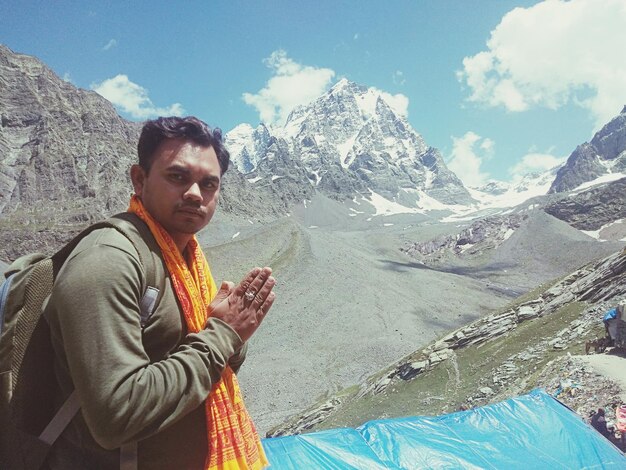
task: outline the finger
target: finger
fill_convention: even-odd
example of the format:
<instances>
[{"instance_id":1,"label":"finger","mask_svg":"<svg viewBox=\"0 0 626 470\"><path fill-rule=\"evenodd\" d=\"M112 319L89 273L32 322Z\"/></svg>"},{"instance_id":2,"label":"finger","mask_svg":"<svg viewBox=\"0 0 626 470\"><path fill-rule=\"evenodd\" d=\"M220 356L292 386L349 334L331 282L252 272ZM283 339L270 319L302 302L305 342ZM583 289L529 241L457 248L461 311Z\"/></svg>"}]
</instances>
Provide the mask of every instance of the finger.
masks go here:
<instances>
[{"instance_id":1,"label":"finger","mask_svg":"<svg viewBox=\"0 0 626 470\"><path fill-rule=\"evenodd\" d=\"M242 280L234 289L233 293L238 296L242 296L250 286L252 282L257 276L260 273L261 269L256 267L249 271L248 273Z\"/></svg>"},{"instance_id":2,"label":"finger","mask_svg":"<svg viewBox=\"0 0 626 470\"><path fill-rule=\"evenodd\" d=\"M260 323L264 318L273 304L273 303L275 299L276 295L274 292L270 292L269 294L263 303L259 308L257 311L257 321Z\"/></svg>"},{"instance_id":3,"label":"finger","mask_svg":"<svg viewBox=\"0 0 626 470\"><path fill-rule=\"evenodd\" d=\"M222 300L227 297L231 289L232 289L233 283L227 281L223 281L217 293L214 298L212 303L216 301L218 302Z\"/></svg>"},{"instance_id":4,"label":"finger","mask_svg":"<svg viewBox=\"0 0 626 470\"><path fill-rule=\"evenodd\" d=\"M253 301L253 306L258 309L263 303L266 299L274 287L276 282L274 277L270 276L256 295Z\"/></svg>"},{"instance_id":5,"label":"finger","mask_svg":"<svg viewBox=\"0 0 626 470\"><path fill-rule=\"evenodd\" d=\"M230 293L234 286L234 283L229 281L222 281L216 297L220 297L218 296L224 297Z\"/></svg>"},{"instance_id":6,"label":"finger","mask_svg":"<svg viewBox=\"0 0 626 470\"><path fill-rule=\"evenodd\" d=\"M260 291L267 280L270 276L272 271L270 267L264 267L258 274L251 283L247 290L248 296L246 296L246 299L252 301L255 297Z\"/></svg>"}]
</instances>

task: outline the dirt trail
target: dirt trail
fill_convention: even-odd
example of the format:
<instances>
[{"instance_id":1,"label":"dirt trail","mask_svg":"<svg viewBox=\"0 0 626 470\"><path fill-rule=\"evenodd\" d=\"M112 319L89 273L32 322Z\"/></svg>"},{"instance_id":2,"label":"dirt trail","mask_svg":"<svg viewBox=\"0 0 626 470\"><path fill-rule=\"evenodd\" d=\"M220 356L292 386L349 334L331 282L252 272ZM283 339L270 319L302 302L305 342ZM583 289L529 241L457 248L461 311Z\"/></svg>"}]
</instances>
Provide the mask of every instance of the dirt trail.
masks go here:
<instances>
[{"instance_id":1,"label":"dirt trail","mask_svg":"<svg viewBox=\"0 0 626 470\"><path fill-rule=\"evenodd\" d=\"M615 352L609 353L577 356L583 361L590 365L595 371L616 383L621 389L620 397L622 401L626 403L626 353L619 354Z\"/></svg>"}]
</instances>

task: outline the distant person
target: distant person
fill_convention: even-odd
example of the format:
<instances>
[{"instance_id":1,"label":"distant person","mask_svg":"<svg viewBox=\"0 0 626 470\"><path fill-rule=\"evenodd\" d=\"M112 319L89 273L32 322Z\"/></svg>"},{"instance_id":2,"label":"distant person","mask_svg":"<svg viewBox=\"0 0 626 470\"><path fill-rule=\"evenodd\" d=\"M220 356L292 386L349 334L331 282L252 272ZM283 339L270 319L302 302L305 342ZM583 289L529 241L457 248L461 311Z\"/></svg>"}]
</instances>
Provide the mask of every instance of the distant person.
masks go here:
<instances>
[{"instance_id":1,"label":"distant person","mask_svg":"<svg viewBox=\"0 0 626 470\"><path fill-rule=\"evenodd\" d=\"M52 469L120 469L121 456L133 458L140 469L184 469L263 468L267 463L257 432L244 406L235 373L244 361L247 341L255 332L274 302L272 269L253 268L237 286L224 281L218 291L195 234L209 223L216 209L223 176L230 161L219 129L212 129L195 117L171 117L145 122L138 142L138 163L132 166L130 174L134 190L129 209L147 247L151 250L154 265L161 266L163 290L155 310L142 328L139 308L145 286L146 259L141 261L131 241L113 228L98 229L83 239L61 269L45 312L53 339L57 402L61 404L74 389L80 401L80 410L52 448L46 465Z\"/></svg>"},{"instance_id":2,"label":"distant person","mask_svg":"<svg viewBox=\"0 0 626 470\"><path fill-rule=\"evenodd\" d=\"M603 318L604 323L607 337L610 341L612 343L618 339L618 326L620 321L624 321L624 312L626 305L620 304L606 312Z\"/></svg>"},{"instance_id":3,"label":"distant person","mask_svg":"<svg viewBox=\"0 0 626 470\"><path fill-rule=\"evenodd\" d=\"M591 426L595 428L598 432L608 439L612 436L607 427L605 415L605 412L603 408L598 408L598 410L592 415L591 420Z\"/></svg>"}]
</instances>

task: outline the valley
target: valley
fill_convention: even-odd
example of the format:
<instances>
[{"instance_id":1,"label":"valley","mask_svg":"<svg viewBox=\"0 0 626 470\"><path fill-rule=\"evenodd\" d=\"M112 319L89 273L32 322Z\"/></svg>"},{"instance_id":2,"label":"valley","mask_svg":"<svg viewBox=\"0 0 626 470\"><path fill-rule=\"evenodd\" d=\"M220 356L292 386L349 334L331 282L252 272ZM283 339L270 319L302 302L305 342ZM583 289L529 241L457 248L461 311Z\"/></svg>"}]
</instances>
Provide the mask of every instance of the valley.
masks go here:
<instances>
[{"instance_id":1,"label":"valley","mask_svg":"<svg viewBox=\"0 0 626 470\"><path fill-rule=\"evenodd\" d=\"M298 208L291 216L264 225L241 221L216 219L201 235L216 279L239 280L248 266L272 265L277 281L277 301L257 334L252 338L247 360L239 375L248 396L247 405L260 431L264 433L288 420L302 410L353 387L359 387L371 376L450 332L502 308L537 285L567 274L585 263L609 254L622 247L623 243L600 243L541 211L528 214L529 222L496 249L488 249L473 257L449 257L445 263L423 264L400 250L410 240L428 240L443 234L454 234L462 229L456 224L446 224L417 215L398 215L354 222L343 205L322 196Z\"/></svg>"}]
</instances>

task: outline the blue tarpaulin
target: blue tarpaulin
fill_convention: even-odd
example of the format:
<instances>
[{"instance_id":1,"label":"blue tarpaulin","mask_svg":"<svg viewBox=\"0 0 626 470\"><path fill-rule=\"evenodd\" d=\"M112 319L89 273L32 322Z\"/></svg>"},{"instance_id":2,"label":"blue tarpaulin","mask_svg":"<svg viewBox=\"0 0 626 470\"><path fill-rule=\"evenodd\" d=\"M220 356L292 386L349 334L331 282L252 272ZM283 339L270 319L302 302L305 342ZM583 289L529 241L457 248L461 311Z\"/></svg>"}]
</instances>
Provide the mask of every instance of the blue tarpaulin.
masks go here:
<instances>
[{"instance_id":1,"label":"blue tarpaulin","mask_svg":"<svg viewBox=\"0 0 626 470\"><path fill-rule=\"evenodd\" d=\"M613 308L606 312L604 317L603 320L604 322L618 318L618 313L617 308Z\"/></svg>"},{"instance_id":2,"label":"blue tarpaulin","mask_svg":"<svg viewBox=\"0 0 626 470\"><path fill-rule=\"evenodd\" d=\"M343 428L300 435L263 439L263 445L273 470L286 469L553 469L626 469L626 458L623 453L568 408L542 390L536 390L526 395L483 407L436 417L415 417L370 421L356 429Z\"/></svg>"}]
</instances>

